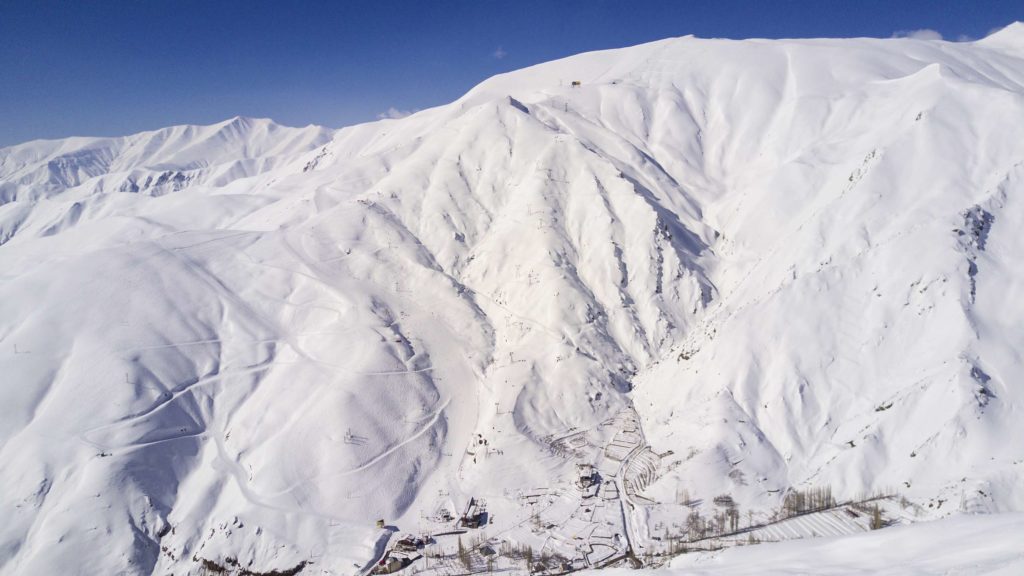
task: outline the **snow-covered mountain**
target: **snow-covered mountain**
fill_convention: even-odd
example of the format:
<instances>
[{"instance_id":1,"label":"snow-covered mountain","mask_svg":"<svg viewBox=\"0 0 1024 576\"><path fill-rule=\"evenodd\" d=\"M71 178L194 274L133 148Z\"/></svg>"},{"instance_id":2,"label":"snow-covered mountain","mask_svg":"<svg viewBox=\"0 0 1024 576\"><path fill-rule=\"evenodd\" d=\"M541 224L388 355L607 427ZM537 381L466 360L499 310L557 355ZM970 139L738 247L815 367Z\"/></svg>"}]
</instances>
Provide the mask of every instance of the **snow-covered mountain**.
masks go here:
<instances>
[{"instance_id":1,"label":"snow-covered mountain","mask_svg":"<svg viewBox=\"0 0 1024 576\"><path fill-rule=\"evenodd\" d=\"M470 497L488 503L488 535L515 543L530 538L528 497L570 485L580 463L591 462L623 490L621 530L634 548L679 513L714 509L712 497L727 494L754 520L770 517L789 489L829 486L839 499L896 490L907 499L906 518L930 519L952 513L1024 511L1024 238L1024 24L1017 23L979 42L963 43L901 39L738 41L681 38L567 58L488 79L457 101L404 118L333 130L238 118L212 126L180 126L124 137L36 141L0 150L0 572L7 574L199 574L205 562L257 572L302 567L302 574L356 574L379 554L389 532L375 527L378 518L405 531L429 531L442 507L459 513Z\"/></svg>"}]
</instances>

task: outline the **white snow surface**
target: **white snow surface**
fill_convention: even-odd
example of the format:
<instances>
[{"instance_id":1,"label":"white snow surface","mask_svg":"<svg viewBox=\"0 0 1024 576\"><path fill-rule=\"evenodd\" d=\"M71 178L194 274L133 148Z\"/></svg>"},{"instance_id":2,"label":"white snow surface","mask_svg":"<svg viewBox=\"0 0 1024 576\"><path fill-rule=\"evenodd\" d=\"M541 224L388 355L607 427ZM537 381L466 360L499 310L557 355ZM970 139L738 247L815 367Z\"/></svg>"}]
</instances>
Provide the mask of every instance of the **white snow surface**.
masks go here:
<instances>
[{"instance_id":1,"label":"white snow surface","mask_svg":"<svg viewBox=\"0 0 1024 576\"><path fill-rule=\"evenodd\" d=\"M1017 513L965 516L894 528L842 538L818 538L734 548L725 551L687 554L679 557L669 567L658 572L662 576L685 574L689 576L746 576L801 575L827 576L864 575L935 576L963 575L1016 576L1024 572L1024 549L1020 545L1024 527L1024 515ZM638 573L623 568L598 573L604 576L630 576Z\"/></svg>"},{"instance_id":2,"label":"white snow surface","mask_svg":"<svg viewBox=\"0 0 1024 576\"><path fill-rule=\"evenodd\" d=\"M354 574L375 555L378 517L405 530L420 529L439 504L483 496L494 511L511 508L517 489L562 485L574 476L573 462L552 452L546 438L597 426L632 404L661 467L645 496L671 502L682 489L698 501L728 492L745 509L767 517L788 488L830 485L839 498L898 489L923 521L950 513L1024 512L1024 128L1024 23L974 43L898 39L739 41L680 38L567 58L488 79L456 102L401 118L335 130L237 118L212 126L180 126L124 137L33 141L0 152L0 574L195 574L202 558L268 571L313 562L303 573ZM743 562L787 543L727 553ZM1005 526L1023 534L1018 515ZM505 528L499 511L489 530Z\"/></svg>"}]
</instances>

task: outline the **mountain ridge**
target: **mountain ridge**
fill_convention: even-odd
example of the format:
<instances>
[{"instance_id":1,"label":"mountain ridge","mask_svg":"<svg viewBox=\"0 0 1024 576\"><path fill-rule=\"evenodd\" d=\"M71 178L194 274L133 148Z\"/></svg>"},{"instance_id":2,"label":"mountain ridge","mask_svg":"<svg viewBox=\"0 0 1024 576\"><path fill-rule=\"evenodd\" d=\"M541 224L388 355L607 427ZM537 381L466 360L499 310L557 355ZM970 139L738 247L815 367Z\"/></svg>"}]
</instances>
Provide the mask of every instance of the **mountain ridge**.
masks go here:
<instances>
[{"instance_id":1,"label":"mountain ridge","mask_svg":"<svg viewBox=\"0 0 1024 576\"><path fill-rule=\"evenodd\" d=\"M371 524L378 517L414 531L442 506L457 512L470 497L486 499L499 531L528 542L518 491L569 485L578 462L607 451L635 413L644 443L644 476L643 496L664 506L631 504L621 531L636 539L678 514L714 510L713 498L726 493L757 518L769 518L788 490L828 485L841 497L896 488L911 502L901 520L940 518L960 501L965 512L1022 511L1020 447L1000 439L1020 437L1024 392L1014 382L1021 339L1019 197L1024 160L1024 108L1024 57L1007 38L1020 24L986 41L961 44L915 40L726 41L683 38L571 57L486 80L453 103L406 117L333 130L237 118L206 127L176 127L119 138L36 142L0 149L0 366L19 384L4 386L0 488L9 523L0 529L0 572L198 573L199 559L244 561L261 570L288 569L316 553L322 566L364 565L383 537ZM680 505L681 489L696 497Z\"/></svg>"}]
</instances>

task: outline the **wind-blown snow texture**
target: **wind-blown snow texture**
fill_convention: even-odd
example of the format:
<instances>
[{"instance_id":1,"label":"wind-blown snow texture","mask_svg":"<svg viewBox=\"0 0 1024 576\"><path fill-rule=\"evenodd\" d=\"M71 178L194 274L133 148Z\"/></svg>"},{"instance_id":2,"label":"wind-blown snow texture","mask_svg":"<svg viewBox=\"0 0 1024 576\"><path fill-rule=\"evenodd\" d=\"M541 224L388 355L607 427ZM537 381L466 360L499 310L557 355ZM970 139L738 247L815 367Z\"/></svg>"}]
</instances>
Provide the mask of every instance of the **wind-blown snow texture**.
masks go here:
<instances>
[{"instance_id":1,"label":"wind-blown snow texture","mask_svg":"<svg viewBox=\"0 0 1024 576\"><path fill-rule=\"evenodd\" d=\"M195 571L195 558L235 558L257 570L282 569L312 558L323 573L353 573L373 556L377 517L410 529L444 497L501 499L517 488L557 484L573 472L541 439L574 427L590 428L633 403L654 450L677 455L647 493L670 500L681 487L704 498L730 492L746 509L769 510L787 487L831 484L837 496L893 487L937 517L963 507L972 512L1024 511L1024 360L1024 25L1016 24L978 43L890 40L723 41L683 38L573 57L494 77L451 104L410 116L342 129L292 128L240 117L211 127L182 126L120 138L37 141L0 150L0 572L8 574L162 574ZM466 451L486 439L488 457Z\"/></svg>"}]
</instances>

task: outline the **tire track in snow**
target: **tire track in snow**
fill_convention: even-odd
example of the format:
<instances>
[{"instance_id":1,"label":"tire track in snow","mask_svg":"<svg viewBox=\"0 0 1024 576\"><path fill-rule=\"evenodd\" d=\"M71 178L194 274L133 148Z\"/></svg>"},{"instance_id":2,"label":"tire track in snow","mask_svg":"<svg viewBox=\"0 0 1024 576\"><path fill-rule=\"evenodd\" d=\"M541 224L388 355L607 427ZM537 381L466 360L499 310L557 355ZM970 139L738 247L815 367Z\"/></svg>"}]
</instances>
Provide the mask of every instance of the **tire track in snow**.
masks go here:
<instances>
[{"instance_id":1,"label":"tire track in snow","mask_svg":"<svg viewBox=\"0 0 1024 576\"><path fill-rule=\"evenodd\" d=\"M398 443L392 446L366 462L350 469L326 474L317 474L301 479L278 491L267 495L273 496L283 495L302 485L318 479L326 479L352 475L372 467L396 452L406 445L420 437L434 427L451 401L450 396L432 415L428 421L415 432Z\"/></svg>"},{"instance_id":2,"label":"tire track in snow","mask_svg":"<svg viewBox=\"0 0 1024 576\"><path fill-rule=\"evenodd\" d=\"M129 443L118 446L105 445L89 438L93 433L108 429L125 427L153 415L177 400L184 395L189 393L200 387L227 377L247 375L269 370L276 362L270 361L263 364L242 369L222 372L197 379L193 382L179 389L162 401L158 401L143 411L128 415L118 420L92 428L81 433L78 437L86 443L102 449L127 448L144 445L148 443Z\"/></svg>"},{"instance_id":3,"label":"tire track in snow","mask_svg":"<svg viewBox=\"0 0 1024 576\"><path fill-rule=\"evenodd\" d=\"M218 452L219 460L228 467L227 471L234 479L243 497L252 504L268 509L288 514L298 513L307 516L324 519L335 522L346 523L345 519L328 514L313 512L299 506L289 507L273 504L265 500L265 496L254 491L248 483L246 472L236 458L231 458L224 444L224 437L220 434L211 434Z\"/></svg>"},{"instance_id":4,"label":"tire track in snow","mask_svg":"<svg viewBox=\"0 0 1024 576\"><path fill-rule=\"evenodd\" d=\"M118 352L133 352L137 351L165 349L208 344L215 344L224 342L224 339L216 338L217 339L197 340L193 341L175 342L165 344L141 346L116 350ZM239 344L246 344L255 345L280 342L282 340L275 338L266 339L243 342L233 342Z\"/></svg>"}]
</instances>

